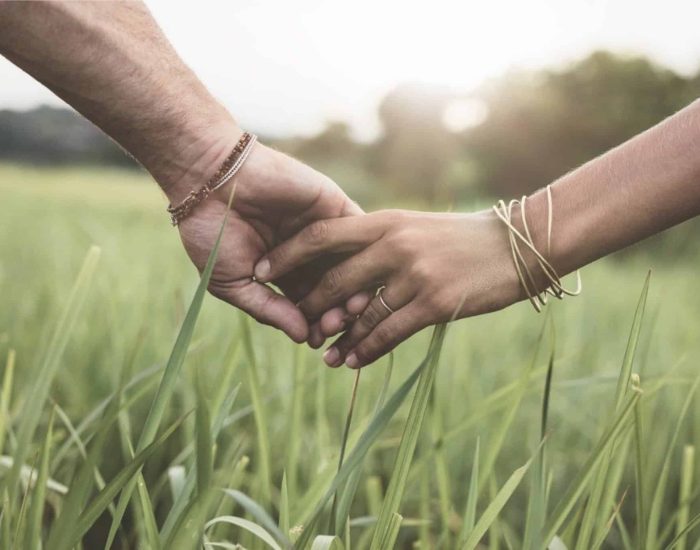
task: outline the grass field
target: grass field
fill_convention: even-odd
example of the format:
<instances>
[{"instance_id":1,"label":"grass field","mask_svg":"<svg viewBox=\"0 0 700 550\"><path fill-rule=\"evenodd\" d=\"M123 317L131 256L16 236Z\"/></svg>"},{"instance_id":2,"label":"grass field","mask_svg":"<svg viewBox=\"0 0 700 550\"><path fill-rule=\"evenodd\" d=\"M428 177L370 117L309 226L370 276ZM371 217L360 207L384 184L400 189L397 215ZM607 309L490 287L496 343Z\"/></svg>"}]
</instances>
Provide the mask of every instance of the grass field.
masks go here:
<instances>
[{"instance_id":1,"label":"grass field","mask_svg":"<svg viewBox=\"0 0 700 550\"><path fill-rule=\"evenodd\" d=\"M447 330L441 352L416 371L429 349L431 331L424 331L360 375L337 504L321 499L336 475L355 373L324 368L319 352L293 344L273 330L250 323L238 311L206 295L190 343L186 337L193 318L185 318L200 281L167 221L160 192L139 173L80 169L33 169L0 165L0 290L0 353L4 370L0 407L2 507L0 542L3 548L103 548L112 524L116 548L199 548L203 530L209 548L284 548L292 543L339 548L541 548L556 534L552 548L700 548L700 530L692 531L698 511L694 444L700 433L700 400L692 397L698 378L700 315L697 257L660 265L635 257L607 259L583 270L584 295L555 304L539 317L524 303L498 313L454 323ZM644 316L638 306L649 267L653 271ZM118 494L131 478L137 481L131 500ZM544 394L548 402L544 443L540 444ZM143 463L143 478L133 477ZM544 389L550 371L550 392Z\"/></svg>"}]
</instances>

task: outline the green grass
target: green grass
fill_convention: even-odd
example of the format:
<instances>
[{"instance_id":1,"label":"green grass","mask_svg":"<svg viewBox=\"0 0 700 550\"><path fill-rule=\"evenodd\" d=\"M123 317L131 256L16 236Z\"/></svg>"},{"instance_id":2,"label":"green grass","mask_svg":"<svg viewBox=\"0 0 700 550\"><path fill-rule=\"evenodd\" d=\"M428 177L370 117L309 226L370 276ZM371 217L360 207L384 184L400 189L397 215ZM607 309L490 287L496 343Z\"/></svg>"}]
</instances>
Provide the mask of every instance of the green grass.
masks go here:
<instances>
[{"instance_id":1,"label":"green grass","mask_svg":"<svg viewBox=\"0 0 700 550\"><path fill-rule=\"evenodd\" d=\"M439 329L429 355L431 331L425 331L396 349L388 377L389 357L362 372L341 468L339 464L355 372L323 368L320 352L296 346L274 330L245 320L239 312L207 295L197 316L198 277L168 222L160 192L139 173L78 169L32 169L0 165L0 289L3 295L0 310L0 547L103 548L113 522L114 548L290 548L410 548L419 540L423 548L536 548L555 534L568 548L699 548L698 462L693 455L700 428L700 406L695 392L700 345L700 293L696 290L698 257L657 264L636 256L607 259L583 270L584 294L551 306L548 320L523 303L502 312L450 324L443 339ZM648 298L643 290L648 268L653 268Z\"/></svg>"}]
</instances>

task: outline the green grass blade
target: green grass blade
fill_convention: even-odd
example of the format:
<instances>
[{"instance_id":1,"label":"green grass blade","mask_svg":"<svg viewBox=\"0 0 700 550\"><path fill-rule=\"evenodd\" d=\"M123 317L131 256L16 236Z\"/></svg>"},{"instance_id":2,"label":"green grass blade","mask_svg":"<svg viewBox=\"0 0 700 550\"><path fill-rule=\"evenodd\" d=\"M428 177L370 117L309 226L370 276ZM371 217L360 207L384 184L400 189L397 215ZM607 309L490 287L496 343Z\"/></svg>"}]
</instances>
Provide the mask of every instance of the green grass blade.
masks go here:
<instances>
[{"instance_id":1,"label":"green grass blade","mask_svg":"<svg viewBox=\"0 0 700 550\"><path fill-rule=\"evenodd\" d=\"M171 352L155 396L152 402L136 447L137 452L141 451L154 440L165 410L172 395L189 347L195 327L216 261L221 240L228 218L229 208L222 222L217 238L211 251L194 295L184 319ZM109 531L106 547L111 547L138 478L136 477L127 483L120 497ZM235 185L229 201L230 207L235 191Z\"/></svg>"},{"instance_id":2,"label":"green grass blade","mask_svg":"<svg viewBox=\"0 0 700 550\"><path fill-rule=\"evenodd\" d=\"M677 519L677 526L676 535L678 539L676 543L677 550L685 550L687 543L687 535L681 535L688 525L690 509L690 504L693 482L693 477L695 462L695 448L691 444L684 447L680 479L679 502L679 511Z\"/></svg>"},{"instance_id":3,"label":"green grass blade","mask_svg":"<svg viewBox=\"0 0 700 550\"><path fill-rule=\"evenodd\" d=\"M311 550L344 550L344 547L340 538L336 536L328 535L318 535L314 540L311 546Z\"/></svg>"},{"instance_id":4,"label":"green grass blade","mask_svg":"<svg viewBox=\"0 0 700 550\"><path fill-rule=\"evenodd\" d=\"M552 540L585 489L594 472L597 465L611 443L626 426L626 422L632 414L635 405L639 397L639 393L635 392L600 439L585 462L580 469L564 495L561 499L545 524L543 539L546 544Z\"/></svg>"},{"instance_id":5,"label":"green grass blade","mask_svg":"<svg viewBox=\"0 0 700 550\"><path fill-rule=\"evenodd\" d=\"M10 417L10 407L15 361L16 355L15 350L10 349L8 353L5 370L3 375L2 390L0 394L0 455L4 448L6 431L11 422Z\"/></svg>"},{"instance_id":6,"label":"green grass blade","mask_svg":"<svg viewBox=\"0 0 700 550\"><path fill-rule=\"evenodd\" d=\"M646 537L646 524L645 491L644 475L645 469L643 447L643 437L641 405L644 400L640 399L635 407L635 431L634 435L635 455L635 478L636 540L638 545L642 544Z\"/></svg>"},{"instance_id":7,"label":"green grass blade","mask_svg":"<svg viewBox=\"0 0 700 550\"><path fill-rule=\"evenodd\" d=\"M76 527L70 534L68 548L74 546L106 509L108 505L135 475L143 465L163 444L178 428L189 414L189 412L178 419L150 444L136 454L133 460L123 467L97 495L88 505L79 517Z\"/></svg>"},{"instance_id":8,"label":"green grass blade","mask_svg":"<svg viewBox=\"0 0 700 550\"><path fill-rule=\"evenodd\" d=\"M311 539L316 522L331 496L339 486L347 480L349 476L360 464L371 446L389 422L408 395L410 391L415 384L426 365L432 358L434 348L432 345L426 357L407 379L398 387L381 410L372 420L345 461L339 472L335 476L326 492L319 500L316 507L294 547L298 549L304 549ZM433 341L440 340L439 335L444 333L444 328L436 327L433 336Z\"/></svg>"},{"instance_id":9,"label":"green grass blade","mask_svg":"<svg viewBox=\"0 0 700 550\"><path fill-rule=\"evenodd\" d=\"M596 531L600 529L606 520L607 508L603 500L603 493L607 483L609 468L609 461L601 461L593 482L580 528L576 546L576 550L589 550L591 546L591 539ZM648 294L651 272L648 272L637 304L618 379L615 394L613 411L617 412L621 406L629 386L635 354L637 349ZM610 454L614 448L614 443L610 448Z\"/></svg>"},{"instance_id":10,"label":"green grass blade","mask_svg":"<svg viewBox=\"0 0 700 550\"><path fill-rule=\"evenodd\" d=\"M28 550L40 550L41 544L42 522L49 470L50 461L49 458L53 432L54 416L53 411L50 417L46 435L44 441L40 455L39 471L34 486L34 490L28 515L26 532L24 540L26 541Z\"/></svg>"},{"instance_id":11,"label":"green grass blade","mask_svg":"<svg viewBox=\"0 0 700 550\"><path fill-rule=\"evenodd\" d=\"M677 547L678 542L688 535L690 531L694 529L700 525L700 513L692 518L687 524L685 528L679 533L676 536L665 548L665 550L672 550ZM698 544L700 544L700 540L696 544L694 548L697 548Z\"/></svg>"},{"instance_id":12,"label":"green grass blade","mask_svg":"<svg viewBox=\"0 0 700 550\"><path fill-rule=\"evenodd\" d=\"M232 489L224 489L223 492L246 510L254 519L260 525L276 539L281 546L287 547L292 545L285 533L279 529L276 523L263 508L263 507L248 496L240 491Z\"/></svg>"},{"instance_id":13,"label":"green grass blade","mask_svg":"<svg viewBox=\"0 0 700 550\"><path fill-rule=\"evenodd\" d=\"M655 548L659 542L657 538L658 529L660 524L663 507L663 503L673 452L667 452L658 479L652 499L650 507L646 543L646 548ZM674 432L667 448L674 449L679 438L683 423L686 416L693 401L693 398L700 383L700 377L697 377L689 391L676 422L676 426Z\"/></svg>"},{"instance_id":14,"label":"green grass blade","mask_svg":"<svg viewBox=\"0 0 700 550\"><path fill-rule=\"evenodd\" d=\"M19 482L22 464L25 463L31 442L47 399L51 385L60 365L60 361L74 325L77 320L86 296L100 256L100 248L93 246L88 252L71 291L64 310L46 349L37 369L32 374L33 383L25 398L25 402L20 415L17 444L13 454L14 462L7 478L10 502L14 501Z\"/></svg>"},{"instance_id":15,"label":"green grass blade","mask_svg":"<svg viewBox=\"0 0 700 550\"><path fill-rule=\"evenodd\" d=\"M360 482L363 469L362 462L352 473L348 479L347 483L340 489L340 497L335 520L338 534L342 533L349 522L350 510ZM373 413L373 417L377 415L383 405L387 395L391 379L393 369L394 359L393 352L389 356L388 364L385 370L382 386ZM348 540L345 544L349 547Z\"/></svg>"},{"instance_id":16,"label":"green grass blade","mask_svg":"<svg viewBox=\"0 0 700 550\"><path fill-rule=\"evenodd\" d=\"M89 448L85 459L75 473L73 477L68 495L63 504L61 514L54 523L49 533L47 547L54 549L68 548L71 531L75 530L80 515L90 495L95 478L94 473L98 460L102 453L110 433L110 428L120 412L120 398L110 401L109 406L103 411L103 415L96 427L95 435L89 443ZM121 384L117 394L124 390Z\"/></svg>"},{"instance_id":17,"label":"green grass blade","mask_svg":"<svg viewBox=\"0 0 700 550\"><path fill-rule=\"evenodd\" d=\"M357 368L352 387L350 400L346 415L346 419L341 439L341 443L336 473L340 470L345 456L355 405L360 378L362 370ZM345 531L345 524L339 524L336 517L338 504L339 493L343 487L340 487L333 496L330 514L330 532L334 532L336 536L342 536Z\"/></svg>"},{"instance_id":18,"label":"green grass blade","mask_svg":"<svg viewBox=\"0 0 700 550\"><path fill-rule=\"evenodd\" d=\"M213 444L211 432L211 423L209 411L199 375L197 375L197 406L195 414L196 434L196 454L197 484L197 490L199 494L204 494L210 489L213 467Z\"/></svg>"},{"instance_id":19,"label":"green grass blade","mask_svg":"<svg viewBox=\"0 0 700 550\"><path fill-rule=\"evenodd\" d=\"M489 504L462 546L461 550L471 550L476 547L479 542L489 528L494 522L516 489L519 485L530 466L532 458L528 462L513 472Z\"/></svg>"},{"instance_id":20,"label":"green grass blade","mask_svg":"<svg viewBox=\"0 0 700 550\"><path fill-rule=\"evenodd\" d=\"M465 543L469 534L473 531L476 519L476 513L479 490L478 488L479 472L479 462L480 440L478 437L475 448L472 470L470 478L470 482L461 531L458 540L458 547L462 547Z\"/></svg>"},{"instance_id":21,"label":"green grass blade","mask_svg":"<svg viewBox=\"0 0 700 550\"><path fill-rule=\"evenodd\" d=\"M446 327L442 327L440 331L436 331L431 342L430 358L421 374L404 430L392 470L392 474L378 519L371 547L376 548L389 540L395 515L398 511L404 492L412 459L433 388L433 384L441 350L443 345Z\"/></svg>"},{"instance_id":22,"label":"green grass blade","mask_svg":"<svg viewBox=\"0 0 700 550\"><path fill-rule=\"evenodd\" d=\"M288 487L286 473L286 471L283 471L280 493L279 518L279 529L287 536L289 533L290 527L290 511Z\"/></svg>"},{"instance_id":23,"label":"green grass blade","mask_svg":"<svg viewBox=\"0 0 700 550\"><path fill-rule=\"evenodd\" d=\"M405 426L401 441L392 470L392 474L378 519L370 549L377 550L390 547L385 543L389 538L394 514L397 513L404 494L409 470L427 408L428 402L436 372L441 349L443 344L446 327L442 325L437 327L431 345L430 358L421 374Z\"/></svg>"},{"instance_id":24,"label":"green grass blade","mask_svg":"<svg viewBox=\"0 0 700 550\"><path fill-rule=\"evenodd\" d=\"M196 486L196 468L190 470L187 474L178 496L174 501L159 534L161 544L170 539L177 524L181 523L183 516L186 512L192 494ZM213 422L211 430L212 434L212 440L216 441L225 423L225 419L229 414L237 397L241 385L237 385L229 394L220 407L216 417Z\"/></svg>"},{"instance_id":25,"label":"green grass blade","mask_svg":"<svg viewBox=\"0 0 700 550\"><path fill-rule=\"evenodd\" d=\"M282 550L282 549L272 536L265 529L251 521L235 516L221 516L208 521L205 526L205 531L213 526L221 523L225 523L239 527L249 532L262 541L268 546L274 550Z\"/></svg>"},{"instance_id":26,"label":"green grass blade","mask_svg":"<svg viewBox=\"0 0 700 550\"><path fill-rule=\"evenodd\" d=\"M627 492L625 491L622 496L618 504L615 506L611 516L606 524L604 528L598 536L596 541L591 548L591 550L599 550L603 545L614 523L620 514L621 508L626 496Z\"/></svg>"},{"instance_id":27,"label":"green grass blade","mask_svg":"<svg viewBox=\"0 0 700 550\"><path fill-rule=\"evenodd\" d=\"M508 431L516 417L519 406L528 389L531 375L535 368L551 314L551 310L548 308L530 363L522 372L516 384L513 395L507 403L507 410L502 414L496 427L491 430L492 434L485 452L481 469L482 478L478 482L482 491L486 488L486 478L491 475L495 463L505 441Z\"/></svg>"},{"instance_id":28,"label":"green grass blade","mask_svg":"<svg viewBox=\"0 0 700 550\"><path fill-rule=\"evenodd\" d=\"M269 432L266 409L263 400L256 359L248 319L246 318L242 320L243 339L247 360L247 376L248 388L253 407L256 430L257 454L256 458L258 474L257 479L259 484L260 498L267 506L271 502L272 488L272 481L271 477Z\"/></svg>"}]
</instances>

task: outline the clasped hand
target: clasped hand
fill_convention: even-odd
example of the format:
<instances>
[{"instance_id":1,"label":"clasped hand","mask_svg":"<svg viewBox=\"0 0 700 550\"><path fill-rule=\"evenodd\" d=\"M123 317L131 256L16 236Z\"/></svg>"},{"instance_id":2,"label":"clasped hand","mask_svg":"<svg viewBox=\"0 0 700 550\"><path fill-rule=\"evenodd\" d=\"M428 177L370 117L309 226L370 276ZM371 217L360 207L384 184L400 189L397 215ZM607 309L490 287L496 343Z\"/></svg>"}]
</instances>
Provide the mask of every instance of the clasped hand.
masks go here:
<instances>
[{"instance_id":1,"label":"clasped hand","mask_svg":"<svg viewBox=\"0 0 700 550\"><path fill-rule=\"evenodd\" d=\"M311 325L308 341L314 347L320 347L326 338L345 331L323 354L328 366L337 367L345 363L348 367L357 368L370 364L416 332L433 324L501 309L521 298L521 290L514 270L503 226L491 211L469 214L441 214L393 210L387 210L369 214L315 221L270 251L256 264L255 275L258 282L275 282L324 258L330 266L296 304Z\"/></svg>"}]
</instances>

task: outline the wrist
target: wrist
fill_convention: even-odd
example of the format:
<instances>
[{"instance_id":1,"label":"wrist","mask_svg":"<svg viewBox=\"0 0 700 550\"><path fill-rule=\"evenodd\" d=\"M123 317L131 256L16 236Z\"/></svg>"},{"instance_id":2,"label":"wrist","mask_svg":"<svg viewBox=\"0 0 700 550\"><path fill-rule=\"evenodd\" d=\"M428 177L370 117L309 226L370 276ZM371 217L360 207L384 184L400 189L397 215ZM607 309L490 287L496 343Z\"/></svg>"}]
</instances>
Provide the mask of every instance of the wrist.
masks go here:
<instances>
[{"instance_id":1,"label":"wrist","mask_svg":"<svg viewBox=\"0 0 700 550\"><path fill-rule=\"evenodd\" d=\"M182 201L191 191L199 189L213 176L231 152L243 133L231 118L228 117L211 125L204 126L178 138L177 142L172 145L173 157L166 152L163 159L155 164L149 171L161 187L172 204L176 204Z\"/></svg>"}]
</instances>

